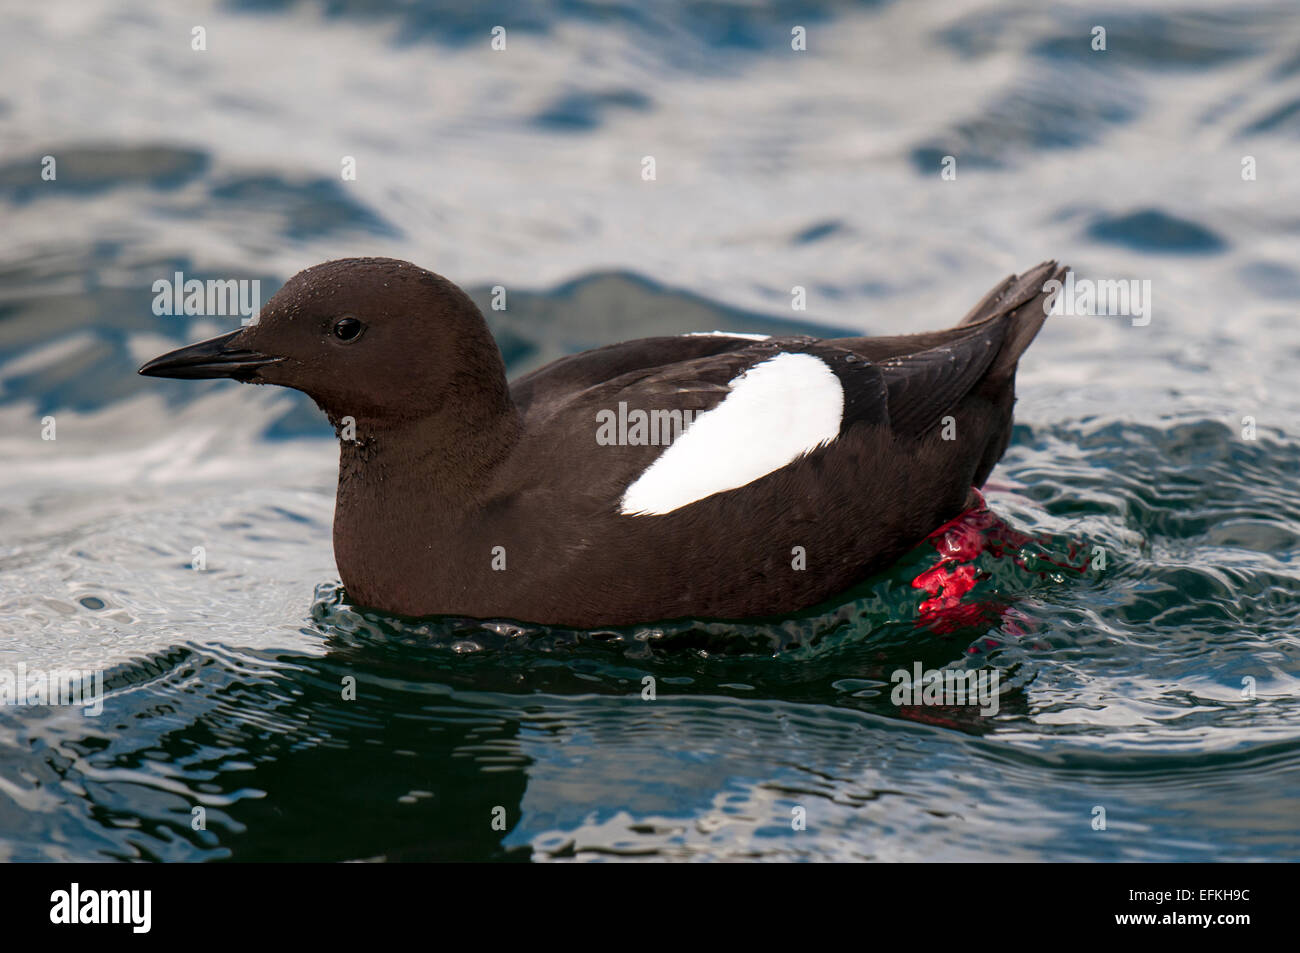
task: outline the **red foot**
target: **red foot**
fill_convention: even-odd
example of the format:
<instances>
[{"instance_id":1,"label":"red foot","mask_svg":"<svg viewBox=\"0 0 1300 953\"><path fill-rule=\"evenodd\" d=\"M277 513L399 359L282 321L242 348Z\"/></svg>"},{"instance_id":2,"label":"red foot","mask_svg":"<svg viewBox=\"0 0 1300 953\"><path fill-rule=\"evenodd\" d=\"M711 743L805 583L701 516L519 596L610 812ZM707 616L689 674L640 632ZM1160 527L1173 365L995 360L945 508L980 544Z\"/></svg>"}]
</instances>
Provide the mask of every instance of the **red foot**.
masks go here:
<instances>
[{"instance_id":1,"label":"red foot","mask_svg":"<svg viewBox=\"0 0 1300 953\"><path fill-rule=\"evenodd\" d=\"M923 590L932 597L922 602L917 623L942 633L968 627L997 624L1011 607L992 601L962 603L964 598L982 577L973 563L984 551L999 559L1010 551L1019 566L1026 567L1020 550L1034 538L1015 530L988 509L983 496L972 488L977 504L934 531L928 538L939 554L939 560L933 567L918 574L912 582L913 587ZM1009 622L1002 627L1010 635L1024 635L1027 621L1017 613L1018 621ZM996 640L986 637L971 647L970 652L999 647ZM1052 563L1062 568L1081 569L1068 564Z\"/></svg>"}]
</instances>

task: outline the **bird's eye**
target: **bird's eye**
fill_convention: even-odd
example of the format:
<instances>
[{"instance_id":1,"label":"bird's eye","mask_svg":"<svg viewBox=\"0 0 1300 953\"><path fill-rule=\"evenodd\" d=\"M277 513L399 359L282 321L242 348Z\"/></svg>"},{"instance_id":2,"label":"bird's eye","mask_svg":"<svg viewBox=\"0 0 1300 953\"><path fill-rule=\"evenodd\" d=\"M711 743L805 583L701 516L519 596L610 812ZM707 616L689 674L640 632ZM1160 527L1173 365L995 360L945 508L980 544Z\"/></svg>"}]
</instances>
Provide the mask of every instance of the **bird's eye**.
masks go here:
<instances>
[{"instance_id":1,"label":"bird's eye","mask_svg":"<svg viewBox=\"0 0 1300 953\"><path fill-rule=\"evenodd\" d=\"M335 337L344 342L351 342L358 338L364 329L363 323L357 319L349 316L338 319L333 326L333 333Z\"/></svg>"}]
</instances>

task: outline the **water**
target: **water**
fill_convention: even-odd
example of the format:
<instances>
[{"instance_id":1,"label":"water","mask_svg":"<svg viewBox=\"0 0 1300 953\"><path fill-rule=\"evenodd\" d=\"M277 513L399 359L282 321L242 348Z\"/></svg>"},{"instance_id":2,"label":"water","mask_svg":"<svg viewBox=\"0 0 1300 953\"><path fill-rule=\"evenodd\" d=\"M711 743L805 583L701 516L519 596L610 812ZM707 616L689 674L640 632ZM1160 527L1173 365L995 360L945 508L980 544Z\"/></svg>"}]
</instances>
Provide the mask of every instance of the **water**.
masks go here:
<instances>
[{"instance_id":1,"label":"water","mask_svg":"<svg viewBox=\"0 0 1300 953\"><path fill-rule=\"evenodd\" d=\"M1300 433L1296 141L1300 134L1300 18L1292 3L930 4L495 6L226 3L187 12L159 4L47 4L6 11L0 55L0 669L104 668L109 698L97 719L60 707L0 707L0 857L7 859L1296 859L1300 854ZM942 560L933 541L835 603L786 619L737 626L697 621L584 633L457 619L408 622L354 609L339 589L329 544L336 453L314 407L273 389L138 379L140 361L232 326L229 320L153 316L153 281L172 276L260 279L265 300L295 270L328 258L368 253L408 258L456 279L485 307L493 284L508 288L509 311L487 313L514 374L598 343L694 329L897 332L949 325L1002 275L1057 256L1087 277L1151 280L1153 316L1053 318L1022 364L1014 442L987 489L986 549L969 562ZM917 663L998 671L999 713L892 705L891 672ZM965 565L979 581L956 605L936 606L912 581ZM790 51L791 25L808 27L808 51ZM807 288L808 312L790 310L792 286ZM507 51L488 47L496 23L508 26ZM57 157L58 180L40 181L43 155ZM1088 47L1096 24L1107 27L1107 51ZM207 51L189 48L194 25L206 27ZM339 178L342 156L357 160L356 181ZM938 175L948 154L959 157L955 181ZM643 156L656 157L656 181L641 180Z\"/></svg>"}]
</instances>

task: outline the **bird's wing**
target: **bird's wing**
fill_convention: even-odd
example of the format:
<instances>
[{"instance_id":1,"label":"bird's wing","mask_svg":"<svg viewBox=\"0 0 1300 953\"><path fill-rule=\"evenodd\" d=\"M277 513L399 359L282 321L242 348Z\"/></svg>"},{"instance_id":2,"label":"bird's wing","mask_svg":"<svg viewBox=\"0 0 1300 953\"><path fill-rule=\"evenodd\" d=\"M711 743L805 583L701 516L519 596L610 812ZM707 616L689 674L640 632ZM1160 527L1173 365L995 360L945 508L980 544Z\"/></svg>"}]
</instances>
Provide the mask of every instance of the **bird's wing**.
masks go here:
<instances>
[{"instance_id":1,"label":"bird's wing","mask_svg":"<svg viewBox=\"0 0 1300 953\"><path fill-rule=\"evenodd\" d=\"M525 416L537 413L546 415L553 405L566 403L575 393L619 379L630 373L668 367L696 359L744 350L754 343L753 337L718 333L669 336L632 340L602 347L561 358L513 381L511 385L512 400Z\"/></svg>"},{"instance_id":2,"label":"bird's wing","mask_svg":"<svg viewBox=\"0 0 1300 953\"><path fill-rule=\"evenodd\" d=\"M891 357L878 364L887 387L890 424L896 436L917 437L933 427L980 383L999 351L1004 333L1004 324L992 324L968 330L962 335L953 337L943 344L911 353Z\"/></svg>"},{"instance_id":3,"label":"bird's wing","mask_svg":"<svg viewBox=\"0 0 1300 953\"><path fill-rule=\"evenodd\" d=\"M1060 272L1051 262L999 284L955 329L903 337L819 340L805 337L780 337L757 341L741 337L693 336L645 339L599 349L558 361L515 382L511 392L524 414L531 457L541 459L553 454L557 473L572 459L592 459L571 453L576 446L600 445L599 466L574 475L572 490L599 506L618 499L623 514L664 514L718 492L739 488L818 450L834 456L836 440L857 425L885 429L901 455L975 393L1001 406L1017 359L1042 322L1046 299L1042 283Z\"/></svg>"},{"instance_id":4,"label":"bird's wing","mask_svg":"<svg viewBox=\"0 0 1300 953\"><path fill-rule=\"evenodd\" d=\"M837 439L844 429L862 421L887 426L886 389L880 369L850 352L807 338L774 338L703 357L630 371L563 397L551 394L548 414L534 413L529 422L530 453L558 452L583 444L600 446L598 472L585 472L577 482L586 481L584 494L598 500L618 499L623 513L665 513L712 494L746 485Z\"/></svg>"}]
</instances>

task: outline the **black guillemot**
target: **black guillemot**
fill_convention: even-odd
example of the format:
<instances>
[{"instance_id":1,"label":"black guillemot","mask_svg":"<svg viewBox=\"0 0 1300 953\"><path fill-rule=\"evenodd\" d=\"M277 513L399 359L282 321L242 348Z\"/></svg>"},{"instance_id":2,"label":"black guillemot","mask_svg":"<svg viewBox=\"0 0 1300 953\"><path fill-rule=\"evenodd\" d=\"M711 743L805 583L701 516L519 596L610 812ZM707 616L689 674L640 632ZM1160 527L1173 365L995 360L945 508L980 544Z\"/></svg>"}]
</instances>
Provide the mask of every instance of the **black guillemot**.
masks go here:
<instances>
[{"instance_id":1,"label":"black guillemot","mask_svg":"<svg viewBox=\"0 0 1300 953\"><path fill-rule=\"evenodd\" d=\"M166 354L142 366L141 375L187 379L225 378L297 388L317 402L342 438L333 536L337 570L352 602L405 616L461 615L588 628L682 618L736 619L785 615L821 602L888 566L969 505L1009 443L1017 362L1040 328L1050 305L1046 284L1066 272L1051 261L999 283L958 325L947 330L892 337L771 337L717 332L635 340L567 356L508 384L501 354L478 308L456 284L408 262L364 257L322 263L291 278L249 326Z\"/></svg>"}]
</instances>

